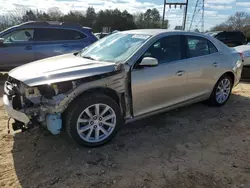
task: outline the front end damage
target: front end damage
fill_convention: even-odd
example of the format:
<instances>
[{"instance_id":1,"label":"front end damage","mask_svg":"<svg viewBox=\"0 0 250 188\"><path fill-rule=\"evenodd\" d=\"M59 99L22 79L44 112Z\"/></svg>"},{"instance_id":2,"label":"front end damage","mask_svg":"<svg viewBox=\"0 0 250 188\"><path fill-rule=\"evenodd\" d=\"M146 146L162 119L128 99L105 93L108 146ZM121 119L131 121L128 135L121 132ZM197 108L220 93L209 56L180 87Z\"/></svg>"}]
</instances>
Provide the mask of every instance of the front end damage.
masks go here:
<instances>
[{"instance_id":1,"label":"front end damage","mask_svg":"<svg viewBox=\"0 0 250 188\"><path fill-rule=\"evenodd\" d=\"M128 88L126 85L126 70L115 70L115 71L99 75L95 75L90 77L78 79L76 80L36 86L30 87L22 82L15 79L16 78L9 77L5 84L3 100L6 110L9 116L14 119L14 123L12 125L14 131L20 129L23 131L32 128L36 125L41 125L49 130L53 134L59 134L62 127L62 115L72 100L86 91L95 88L108 88L114 90L120 97L124 96L123 100L125 104L121 104L121 107L125 116L129 116L130 112L126 110L128 105L128 98L124 98L127 96L126 88Z\"/></svg>"}]
</instances>

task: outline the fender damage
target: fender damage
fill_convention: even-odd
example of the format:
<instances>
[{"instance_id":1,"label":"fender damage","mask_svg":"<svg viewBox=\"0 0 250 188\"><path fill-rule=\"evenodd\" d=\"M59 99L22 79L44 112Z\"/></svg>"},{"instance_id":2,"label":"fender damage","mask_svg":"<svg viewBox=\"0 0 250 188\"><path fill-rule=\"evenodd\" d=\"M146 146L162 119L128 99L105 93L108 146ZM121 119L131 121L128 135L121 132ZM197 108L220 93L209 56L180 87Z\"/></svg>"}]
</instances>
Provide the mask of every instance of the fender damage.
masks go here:
<instances>
[{"instance_id":1,"label":"fender damage","mask_svg":"<svg viewBox=\"0 0 250 188\"><path fill-rule=\"evenodd\" d=\"M10 72L8 80L5 85L5 93L14 111L21 113L28 117L30 121L21 122L23 120L17 118L13 126L13 130L22 129L24 130L34 126L32 124L40 124L47 127L48 130L53 134L58 134L62 126L61 116L71 101L86 91L97 88L107 88L115 91L119 98L121 109L127 118L131 114L128 107L130 102L128 95L129 91L126 90L128 82L127 77L129 66L122 64L105 63L101 64L100 63L87 60L85 63L80 63L77 65L68 67L64 65L61 69L57 67L56 70L47 70L44 72L37 73L32 76L23 74L20 72L26 72L32 69L32 67L25 67L21 69L17 69ZM54 63L57 57L51 58ZM66 59L68 60L69 55L65 55ZM59 58L62 66L62 58ZM8 112L11 117L11 112Z\"/></svg>"}]
</instances>

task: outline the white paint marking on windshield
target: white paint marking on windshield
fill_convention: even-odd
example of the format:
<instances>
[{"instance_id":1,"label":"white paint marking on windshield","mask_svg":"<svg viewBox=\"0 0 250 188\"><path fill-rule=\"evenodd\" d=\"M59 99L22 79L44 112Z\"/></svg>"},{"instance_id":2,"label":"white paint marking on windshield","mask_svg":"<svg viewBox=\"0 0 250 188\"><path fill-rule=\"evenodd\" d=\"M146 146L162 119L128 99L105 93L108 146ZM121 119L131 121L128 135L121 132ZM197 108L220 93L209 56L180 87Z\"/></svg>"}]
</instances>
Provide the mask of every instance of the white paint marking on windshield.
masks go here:
<instances>
[{"instance_id":1,"label":"white paint marking on windshield","mask_svg":"<svg viewBox=\"0 0 250 188\"><path fill-rule=\"evenodd\" d=\"M136 34L132 36L132 38L145 39L145 40L149 38L151 36L147 35L140 35Z\"/></svg>"}]
</instances>

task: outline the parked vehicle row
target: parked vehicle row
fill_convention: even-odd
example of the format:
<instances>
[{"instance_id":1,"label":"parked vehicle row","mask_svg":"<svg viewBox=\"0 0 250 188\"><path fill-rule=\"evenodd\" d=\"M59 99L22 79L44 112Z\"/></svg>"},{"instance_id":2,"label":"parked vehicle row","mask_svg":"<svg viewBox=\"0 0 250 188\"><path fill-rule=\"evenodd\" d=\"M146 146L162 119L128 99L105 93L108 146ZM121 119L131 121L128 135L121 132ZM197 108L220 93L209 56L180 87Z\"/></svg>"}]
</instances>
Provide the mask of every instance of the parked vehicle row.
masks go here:
<instances>
[{"instance_id":1,"label":"parked vehicle row","mask_svg":"<svg viewBox=\"0 0 250 188\"><path fill-rule=\"evenodd\" d=\"M45 59L21 66L9 72L9 77L5 84L3 100L7 113L15 120L12 126L14 130L20 129L25 130L31 128L34 123L38 123L45 127L53 134L59 134L61 130L66 130L71 138L80 144L87 146L100 146L113 138L123 124L158 113L201 101L207 100L210 105L221 106L228 101L233 87L237 85L240 79L242 68L242 58L236 51L232 51L225 45L213 37L191 32L169 32L159 29L151 30L134 30L115 33L97 41L80 52Z\"/></svg>"},{"instance_id":2,"label":"parked vehicle row","mask_svg":"<svg viewBox=\"0 0 250 188\"><path fill-rule=\"evenodd\" d=\"M97 39L93 34L91 28L83 27L77 24L72 24L56 22L28 22L10 28L4 31L0 32L0 51L1 57L0 66L0 70L9 70L12 68L37 60L53 56L69 53L80 51L80 50L96 41Z\"/></svg>"},{"instance_id":3,"label":"parked vehicle row","mask_svg":"<svg viewBox=\"0 0 250 188\"><path fill-rule=\"evenodd\" d=\"M211 32L205 33L219 40L225 44L230 47L234 47L247 44L247 39L245 35L240 31L213 31L215 32Z\"/></svg>"},{"instance_id":4,"label":"parked vehicle row","mask_svg":"<svg viewBox=\"0 0 250 188\"><path fill-rule=\"evenodd\" d=\"M212 36L217 39L219 40L228 46L231 47L232 51L235 51L239 53L243 56L244 60L243 66L244 65L242 73L242 79L250 79L250 47L249 43L247 46L247 39L243 33L239 31L217 31L213 32L209 32L205 34Z\"/></svg>"}]
</instances>

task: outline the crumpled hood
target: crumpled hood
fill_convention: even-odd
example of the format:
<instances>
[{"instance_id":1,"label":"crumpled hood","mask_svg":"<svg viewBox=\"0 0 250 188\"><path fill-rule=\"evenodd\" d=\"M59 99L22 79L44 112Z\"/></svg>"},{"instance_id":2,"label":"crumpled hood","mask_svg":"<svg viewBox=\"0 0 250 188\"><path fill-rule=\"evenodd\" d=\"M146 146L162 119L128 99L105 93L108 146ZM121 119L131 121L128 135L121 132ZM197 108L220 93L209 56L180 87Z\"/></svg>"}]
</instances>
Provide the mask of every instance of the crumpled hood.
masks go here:
<instances>
[{"instance_id":1,"label":"crumpled hood","mask_svg":"<svg viewBox=\"0 0 250 188\"><path fill-rule=\"evenodd\" d=\"M90 60L77 56L73 54L65 54L67 55L62 55L33 62L16 68L9 72L9 76L10 76L24 83L29 86L34 86L53 83L72 80L78 79L105 73L111 72L115 70L115 63L106 62L102 62Z\"/></svg>"}]
</instances>

